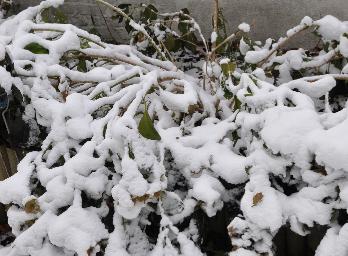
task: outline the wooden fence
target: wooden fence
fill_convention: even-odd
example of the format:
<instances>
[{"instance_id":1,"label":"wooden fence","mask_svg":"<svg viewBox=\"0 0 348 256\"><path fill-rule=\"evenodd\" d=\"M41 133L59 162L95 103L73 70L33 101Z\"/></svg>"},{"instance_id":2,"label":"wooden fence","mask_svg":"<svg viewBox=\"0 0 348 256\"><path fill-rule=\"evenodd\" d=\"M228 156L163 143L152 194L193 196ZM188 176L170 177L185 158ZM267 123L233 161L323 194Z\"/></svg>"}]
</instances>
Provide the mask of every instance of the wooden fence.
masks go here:
<instances>
[{"instance_id":1,"label":"wooden fence","mask_svg":"<svg viewBox=\"0 0 348 256\"><path fill-rule=\"evenodd\" d=\"M3 180L13 175L17 170L17 165L20 160L22 156L18 150L14 150L1 145L0 148L0 180Z\"/></svg>"}]
</instances>

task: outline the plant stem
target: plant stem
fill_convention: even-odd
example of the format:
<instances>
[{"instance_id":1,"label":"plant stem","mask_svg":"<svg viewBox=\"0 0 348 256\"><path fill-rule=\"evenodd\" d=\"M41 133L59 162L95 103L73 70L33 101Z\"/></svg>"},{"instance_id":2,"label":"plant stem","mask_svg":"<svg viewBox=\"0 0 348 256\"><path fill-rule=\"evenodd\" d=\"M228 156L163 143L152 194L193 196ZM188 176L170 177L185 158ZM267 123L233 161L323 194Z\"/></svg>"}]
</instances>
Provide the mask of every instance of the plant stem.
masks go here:
<instances>
[{"instance_id":1,"label":"plant stem","mask_svg":"<svg viewBox=\"0 0 348 256\"><path fill-rule=\"evenodd\" d=\"M241 31L237 31L237 32L232 34L229 36L222 42L210 51L212 52L210 53L215 53L217 50L228 42L236 37Z\"/></svg>"},{"instance_id":2,"label":"plant stem","mask_svg":"<svg viewBox=\"0 0 348 256\"><path fill-rule=\"evenodd\" d=\"M34 30L32 31L38 32L42 32L47 31L63 33L66 31L64 30L56 29L40 28L36 28L31 30ZM77 36L93 43L103 48L106 48L105 45L94 40L85 36L84 36L77 34Z\"/></svg>"},{"instance_id":3,"label":"plant stem","mask_svg":"<svg viewBox=\"0 0 348 256\"><path fill-rule=\"evenodd\" d=\"M218 24L218 11L219 5L218 0L214 0L213 5L213 31L217 38ZM211 51L210 56L209 56L212 61L216 60L215 59L215 51ZM215 49L216 47L216 38L212 43L212 49Z\"/></svg>"},{"instance_id":4,"label":"plant stem","mask_svg":"<svg viewBox=\"0 0 348 256\"><path fill-rule=\"evenodd\" d=\"M121 8L116 7L109 3L103 0L94 0L104 5L113 10L121 15L127 20L131 23L128 24L133 27L135 30L140 32L144 34L144 35L149 41L153 46L158 53L164 60L168 61L167 57L165 55L161 50L160 48L155 42L152 38L147 32L147 31L138 24L129 16L120 9Z\"/></svg>"},{"instance_id":5,"label":"plant stem","mask_svg":"<svg viewBox=\"0 0 348 256\"><path fill-rule=\"evenodd\" d=\"M111 37L114 41L116 44L117 42L117 41L113 35L113 34L104 15L98 3L97 5L99 10L102 16L107 29Z\"/></svg>"},{"instance_id":6,"label":"plant stem","mask_svg":"<svg viewBox=\"0 0 348 256\"><path fill-rule=\"evenodd\" d=\"M284 45L292 38L296 35L303 31L308 29L309 28L313 26L311 25L299 25L297 31L289 36L286 37L278 41L277 45L274 47L273 48L265 58L257 63L258 66L261 66L266 63L269 58Z\"/></svg>"}]
</instances>

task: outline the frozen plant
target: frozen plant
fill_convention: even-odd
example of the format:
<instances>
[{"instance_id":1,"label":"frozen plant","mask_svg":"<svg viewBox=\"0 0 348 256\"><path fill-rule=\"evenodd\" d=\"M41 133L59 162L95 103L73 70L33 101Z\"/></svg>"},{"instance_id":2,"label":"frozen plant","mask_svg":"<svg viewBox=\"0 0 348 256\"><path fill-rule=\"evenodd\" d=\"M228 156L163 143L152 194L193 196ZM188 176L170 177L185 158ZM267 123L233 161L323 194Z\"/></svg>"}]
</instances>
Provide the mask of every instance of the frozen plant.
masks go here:
<instances>
[{"instance_id":1,"label":"frozen plant","mask_svg":"<svg viewBox=\"0 0 348 256\"><path fill-rule=\"evenodd\" d=\"M149 56L132 45L117 45L104 43L100 38L70 24L46 23L41 15L45 10L62 4L63 0L48 0L0 22L0 85L10 95L16 87L23 97L23 120L37 124L37 131L46 135L40 150L28 153L18 166L18 173L0 183L0 202L7 205L8 222L15 237L11 245L0 249L0 253L13 256L72 255L86 256L97 255L203 255L207 252L202 243L202 224L195 214L199 209L210 219L232 202L240 207L231 217L231 223L223 229L229 233L233 247L230 256L276 255L272 240L282 226L288 225L297 234L306 235L314 225L328 226L328 230L316 252L316 256L347 256L348 225L338 217L348 209L348 153L347 118L346 95L341 94L339 100L334 90L339 86L347 86L348 74L348 24L330 16L314 21L307 17L284 37L277 41L267 40L263 46L247 37L250 27L244 23L240 25L237 32L217 42L219 37L218 20L215 16L212 44L202 42L204 54L199 72L182 71L170 60L171 52L151 36L142 24L123 16L136 31L141 31L154 48ZM284 51L282 47L287 40L304 29L313 29L321 40L316 49ZM192 24L200 31L194 21L186 16L188 23ZM184 13L166 15L174 18ZM110 6L120 14L119 8Z\"/></svg>"}]
</instances>

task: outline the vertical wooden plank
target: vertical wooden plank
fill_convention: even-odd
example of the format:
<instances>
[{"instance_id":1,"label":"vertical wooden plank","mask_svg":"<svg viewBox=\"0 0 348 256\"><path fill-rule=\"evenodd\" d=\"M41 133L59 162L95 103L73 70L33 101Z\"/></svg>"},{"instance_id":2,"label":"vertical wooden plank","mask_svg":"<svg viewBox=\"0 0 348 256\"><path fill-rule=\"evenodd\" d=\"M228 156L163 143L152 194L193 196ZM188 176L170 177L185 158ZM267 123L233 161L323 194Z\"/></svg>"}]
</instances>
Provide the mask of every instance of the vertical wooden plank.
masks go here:
<instances>
[{"instance_id":1,"label":"vertical wooden plank","mask_svg":"<svg viewBox=\"0 0 348 256\"><path fill-rule=\"evenodd\" d=\"M0 148L0 177L2 180L8 178L10 175L11 177L10 165L7 154L7 151L5 146L1 145Z\"/></svg>"},{"instance_id":2,"label":"vertical wooden plank","mask_svg":"<svg viewBox=\"0 0 348 256\"><path fill-rule=\"evenodd\" d=\"M9 164L11 175L14 175L17 171L17 166L19 162L19 160L17 156L17 152L15 150L8 148L6 148L7 153L7 157L9 161Z\"/></svg>"},{"instance_id":3,"label":"vertical wooden plank","mask_svg":"<svg viewBox=\"0 0 348 256\"><path fill-rule=\"evenodd\" d=\"M8 176L7 177L6 166L4 165L4 161L3 163L2 159L0 155L0 181L1 181L7 178Z\"/></svg>"}]
</instances>

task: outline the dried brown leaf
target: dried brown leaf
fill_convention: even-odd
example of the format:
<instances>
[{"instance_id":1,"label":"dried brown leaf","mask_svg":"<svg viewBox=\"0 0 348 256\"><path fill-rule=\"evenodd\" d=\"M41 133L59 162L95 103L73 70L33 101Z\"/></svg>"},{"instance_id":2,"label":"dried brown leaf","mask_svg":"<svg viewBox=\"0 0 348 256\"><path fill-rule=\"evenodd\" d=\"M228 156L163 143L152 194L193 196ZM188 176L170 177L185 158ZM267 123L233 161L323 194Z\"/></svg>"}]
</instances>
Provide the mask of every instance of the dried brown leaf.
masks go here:
<instances>
[{"instance_id":1,"label":"dried brown leaf","mask_svg":"<svg viewBox=\"0 0 348 256\"><path fill-rule=\"evenodd\" d=\"M32 199L27 202L26 203L24 207L25 212L31 214L35 214L39 212L40 212L40 207L36 199L34 199L36 198Z\"/></svg>"},{"instance_id":2,"label":"dried brown leaf","mask_svg":"<svg viewBox=\"0 0 348 256\"><path fill-rule=\"evenodd\" d=\"M261 202L263 198L263 194L260 192L259 192L255 194L253 198L253 206L255 206L259 204Z\"/></svg>"}]
</instances>

